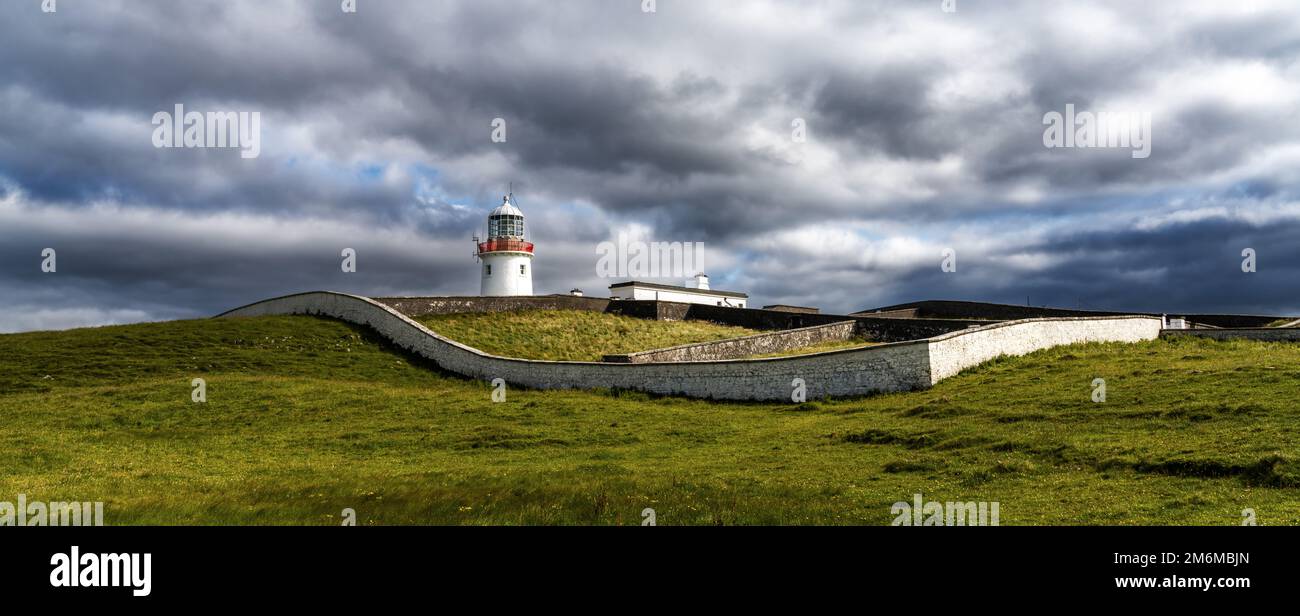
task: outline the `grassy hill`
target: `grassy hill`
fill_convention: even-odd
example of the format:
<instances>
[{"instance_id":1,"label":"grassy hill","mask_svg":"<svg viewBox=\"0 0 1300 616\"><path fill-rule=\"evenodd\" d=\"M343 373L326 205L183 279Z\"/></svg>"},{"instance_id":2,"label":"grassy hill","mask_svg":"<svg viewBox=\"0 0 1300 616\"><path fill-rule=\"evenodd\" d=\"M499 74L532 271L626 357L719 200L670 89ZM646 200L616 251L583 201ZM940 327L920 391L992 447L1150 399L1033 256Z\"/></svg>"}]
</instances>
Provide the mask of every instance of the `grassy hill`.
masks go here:
<instances>
[{"instance_id":1,"label":"grassy hill","mask_svg":"<svg viewBox=\"0 0 1300 616\"><path fill-rule=\"evenodd\" d=\"M701 321L655 321L599 312L567 310L484 313L461 313L418 317L417 321L444 336L495 355L531 359L578 361L600 361L604 354L620 354L756 334L756 330Z\"/></svg>"},{"instance_id":2,"label":"grassy hill","mask_svg":"<svg viewBox=\"0 0 1300 616\"><path fill-rule=\"evenodd\" d=\"M505 403L492 403L490 385L434 372L360 328L308 316L173 322L0 336L0 500L103 500L108 524L337 524L342 508L355 508L360 524L638 524L643 507L655 508L659 524L889 524L891 504L922 492L927 500L999 501L1002 524L1238 524L1243 508L1254 508L1261 524L1300 524L1300 347L1286 344L1191 339L1066 347L999 361L968 371L927 391L796 405L719 403L630 393L511 390ZM208 403L191 403L190 380L206 379ZM1090 382L1098 376L1107 381L1107 402L1092 403Z\"/></svg>"}]
</instances>

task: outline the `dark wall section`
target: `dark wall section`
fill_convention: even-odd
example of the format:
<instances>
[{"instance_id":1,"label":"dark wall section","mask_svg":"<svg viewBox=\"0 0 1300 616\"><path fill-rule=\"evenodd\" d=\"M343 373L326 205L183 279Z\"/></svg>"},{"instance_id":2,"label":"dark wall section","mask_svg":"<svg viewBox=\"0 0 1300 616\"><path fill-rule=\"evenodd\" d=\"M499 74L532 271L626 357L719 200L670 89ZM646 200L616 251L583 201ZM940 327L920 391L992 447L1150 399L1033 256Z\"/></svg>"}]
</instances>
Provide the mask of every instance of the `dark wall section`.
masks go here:
<instances>
[{"instance_id":1,"label":"dark wall section","mask_svg":"<svg viewBox=\"0 0 1300 616\"><path fill-rule=\"evenodd\" d=\"M869 315L875 317L900 318L920 318L917 308L910 308L908 309L870 311L866 311L852 314L856 315Z\"/></svg>"},{"instance_id":2,"label":"dark wall section","mask_svg":"<svg viewBox=\"0 0 1300 616\"><path fill-rule=\"evenodd\" d=\"M852 313L855 316L881 316L905 318L951 318L997 320L1010 320L1047 317L1101 316L1112 316L1138 313L1127 313L999 304L978 302L941 300L926 300Z\"/></svg>"},{"instance_id":3,"label":"dark wall section","mask_svg":"<svg viewBox=\"0 0 1300 616\"><path fill-rule=\"evenodd\" d=\"M742 308L733 308L701 304L680 304L687 307L685 318L693 320L704 320L762 330L780 330L798 328L844 321L851 318L843 315L793 313L782 311Z\"/></svg>"},{"instance_id":4,"label":"dark wall section","mask_svg":"<svg viewBox=\"0 0 1300 616\"><path fill-rule=\"evenodd\" d=\"M813 314L820 313L820 309L815 307L794 306L792 305L777 304L773 305L767 305L763 306L763 309L787 312L804 313Z\"/></svg>"},{"instance_id":5,"label":"dark wall section","mask_svg":"<svg viewBox=\"0 0 1300 616\"><path fill-rule=\"evenodd\" d=\"M932 318L1010 320L1029 318L1140 315L1161 317L1161 313L1084 310L1012 305L978 302L943 300L925 300L852 313L852 316L880 316L906 318ZM1201 314L1169 312L1168 316L1183 317L1192 322L1217 327L1260 327L1281 318L1277 316L1249 315Z\"/></svg>"},{"instance_id":6,"label":"dark wall section","mask_svg":"<svg viewBox=\"0 0 1300 616\"><path fill-rule=\"evenodd\" d=\"M671 321L683 320L687 318L687 312L690 304L649 300L616 300L611 302L605 312L645 319Z\"/></svg>"},{"instance_id":7,"label":"dark wall section","mask_svg":"<svg viewBox=\"0 0 1300 616\"><path fill-rule=\"evenodd\" d=\"M709 321L761 330L783 330L829 324L851 319L858 323L855 335L877 342L892 342L921 339L966 328L975 325L984 325L988 322L968 319L903 319L820 314L808 314L769 310L731 308L706 305L688 304L686 319Z\"/></svg>"},{"instance_id":8,"label":"dark wall section","mask_svg":"<svg viewBox=\"0 0 1300 616\"><path fill-rule=\"evenodd\" d=\"M881 342L897 342L927 338L974 326L989 325L987 321L952 319L914 319L853 317L858 324L856 335L872 341Z\"/></svg>"}]
</instances>

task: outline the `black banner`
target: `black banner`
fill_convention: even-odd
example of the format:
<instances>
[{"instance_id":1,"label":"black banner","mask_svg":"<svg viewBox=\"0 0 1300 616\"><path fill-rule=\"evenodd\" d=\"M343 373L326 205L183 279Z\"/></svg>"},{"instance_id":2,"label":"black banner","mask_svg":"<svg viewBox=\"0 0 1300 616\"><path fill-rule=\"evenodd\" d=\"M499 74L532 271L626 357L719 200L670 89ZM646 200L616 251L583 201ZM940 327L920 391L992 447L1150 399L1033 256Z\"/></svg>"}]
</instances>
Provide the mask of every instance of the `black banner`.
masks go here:
<instances>
[{"instance_id":1,"label":"black banner","mask_svg":"<svg viewBox=\"0 0 1300 616\"><path fill-rule=\"evenodd\" d=\"M240 604L258 596L276 596L311 605L377 597L429 600L429 593L505 593L511 596L578 597L594 588L635 588L637 584L719 592L723 579L774 594L838 584L844 591L873 589L893 597L940 591L989 600L1047 593L1106 603L1136 601L1218 602L1282 596L1290 589L1289 547L1298 531L1291 528L1196 527L1054 528L999 527L711 528L636 527L625 528L267 527L58 527L5 529L5 597L146 605Z\"/></svg>"}]
</instances>

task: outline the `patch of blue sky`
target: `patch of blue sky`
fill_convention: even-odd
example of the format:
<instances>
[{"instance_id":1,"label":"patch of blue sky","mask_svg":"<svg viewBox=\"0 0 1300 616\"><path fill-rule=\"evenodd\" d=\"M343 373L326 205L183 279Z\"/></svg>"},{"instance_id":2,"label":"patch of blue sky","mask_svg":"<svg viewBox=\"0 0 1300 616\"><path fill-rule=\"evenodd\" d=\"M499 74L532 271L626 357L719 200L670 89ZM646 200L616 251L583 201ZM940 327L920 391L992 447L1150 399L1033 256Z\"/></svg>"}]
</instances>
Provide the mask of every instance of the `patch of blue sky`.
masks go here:
<instances>
[{"instance_id":1,"label":"patch of blue sky","mask_svg":"<svg viewBox=\"0 0 1300 616\"><path fill-rule=\"evenodd\" d=\"M377 163L363 163L357 165L356 174L358 178L364 181L376 181L382 178L384 173L387 169L388 165Z\"/></svg>"},{"instance_id":2,"label":"patch of blue sky","mask_svg":"<svg viewBox=\"0 0 1300 616\"><path fill-rule=\"evenodd\" d=\"M440 181L440 173L436 168L421 164L412 164L408 170L413 179L412 196L419 204L432 207L445 208L449 207L456 210L483 209L480 207L473 207L471 199L463 195L451 195Z\"/></svg>"}]
</instances>

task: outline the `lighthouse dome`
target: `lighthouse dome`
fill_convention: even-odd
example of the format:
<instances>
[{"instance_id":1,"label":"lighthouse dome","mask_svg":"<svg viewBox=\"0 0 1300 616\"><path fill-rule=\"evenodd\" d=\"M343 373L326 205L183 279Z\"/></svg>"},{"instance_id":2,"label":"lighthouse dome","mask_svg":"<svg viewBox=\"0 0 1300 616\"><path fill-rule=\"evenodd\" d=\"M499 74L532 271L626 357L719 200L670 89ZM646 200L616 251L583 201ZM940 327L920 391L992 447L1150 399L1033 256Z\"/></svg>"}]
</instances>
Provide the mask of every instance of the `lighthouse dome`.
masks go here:
<instances>
[{"instance_id":1,"label":"lighthouse dome","mask_svg":"<svg viewBox=\"0 0 1300 616\"><path fill-rule=\"evenodd\" d=\"M524 238L524 217L522 211L510 203L509 196L503 197L503 203L492 211L488 217L488 238L513 237Z\"/></svg>"},{"instance_id":2,"label":"lighthouse dome","mask_svg":"<svg viewBox=\"0 0 1300 616\"><path fill-rule=\"evenodd\" d=\"M523 215L522 211L509 202L509 198L505 197L502 204L493 210L489 216L509 215L522 217Z\"/></svg>"}]
</instances>

